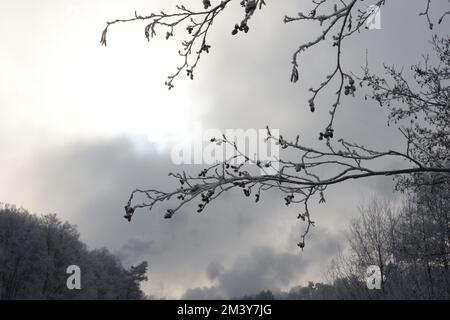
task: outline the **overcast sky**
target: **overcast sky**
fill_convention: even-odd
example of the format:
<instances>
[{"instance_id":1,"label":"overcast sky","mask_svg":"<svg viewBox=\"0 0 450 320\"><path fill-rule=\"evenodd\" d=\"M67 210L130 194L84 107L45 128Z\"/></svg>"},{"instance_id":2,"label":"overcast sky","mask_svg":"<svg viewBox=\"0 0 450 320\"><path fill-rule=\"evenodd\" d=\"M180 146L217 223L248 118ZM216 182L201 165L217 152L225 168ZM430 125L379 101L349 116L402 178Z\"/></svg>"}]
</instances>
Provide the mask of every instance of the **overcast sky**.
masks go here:
<instances>
[{"instance_id":1,"label":"overcast sky","mask_svg":"<svg viewBox=\"0 0 450 320\"><path fill-rule=\"evenodd\" d=\"M317 226L309 236L306 251L300 252L296 246L302 226L298 223L296 207L284 207L281 193L269 194L257 205L235 193L227 194L200 215L188 210L170 220L163 220L164 207L152 212L140 211L130 224L123 219L123 207L132 189L154 187L165 190L175 185L166 178L168 172L184 169L197 171L198 167L178 167L171 162L170 151L198 122L205 128L279 128L282 135L294 137L299 132L307 142L317 143L317 134L326 124L330 95L322 98L314 115L307 110L308 88L321 82L334 62L334 52L330 46L319 47L301 57L300 84L289 83L291 54L302 42L314 38L318 30L315 25L303 24L283 25L283 15L304 10L307 0L266 1L268 5L251 20L249 33L233 37L230 30L243 16L238 2L217 19L210 39L211 53L201 59L193 82L182 76L176 81L174 90L168 91L164 85L165 77L175 70L180 36L165 42L163 30L160 38L149 43L144 39L143 24L114 25L109 32L108 47L99 46L100 35L106 21L132 16L135 10L141 14L172 9L177 1L135 0L13 0L0 0L0 202L16 204L37 213L54 213L78 226L82 238L91 248L104 246L116 253L128 264L148 259L150 267L149 282L144 285L145 293L168 298L230 297L256 293L263 289L280 290L312 280L322 280L329 261L345 243L345 231L358 206L374 196L392 197L392 183L388 178L346 183L328 190L327 204L312 207ZM382 12L382 29L363 32L345 45L344 66L357 72L364 63L366 47L371 65L378 71L382 62L407 66L419 61L421 53L428 52L432 34L418 13L426 5L424 0L388 1ZM339 137L386 149L401 146L401 137L395 129L386 127L386 114L372 103L359 99L346 99L338 116L335 128ZM201 1L183 1L187 5L201 7ZM436 13L443 3L436 0Z\"/></svg>"}]
</instances>

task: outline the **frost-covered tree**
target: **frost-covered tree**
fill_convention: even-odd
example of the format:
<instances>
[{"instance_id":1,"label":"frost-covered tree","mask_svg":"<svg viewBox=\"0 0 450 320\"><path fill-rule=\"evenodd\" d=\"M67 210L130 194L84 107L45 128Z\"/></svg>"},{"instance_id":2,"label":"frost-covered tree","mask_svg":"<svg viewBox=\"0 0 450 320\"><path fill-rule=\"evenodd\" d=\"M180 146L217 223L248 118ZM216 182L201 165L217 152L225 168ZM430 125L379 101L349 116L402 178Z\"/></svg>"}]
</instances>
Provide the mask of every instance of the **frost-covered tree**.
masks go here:
<instances>
[{"instance_id":1,"label":"frost-covered tree","mask_svg":"<svg viewBox=\"0 0 450 320\"><path fill-rule=\"evenodd\" d=\"M449 184L438 186L426 186L435 190L421 190L410 196L398 210L394 209L392 205L378 201L374 201L370 204L361 208L361 214L352 221L349 234L349 250L335 258L330 269L330 276L339 297L349 299L448 299L450 295L450 274L449 269L450 247L450 225L449 221L450 205L448 194ZM375 265L379 267L381 272L381 290L368 290L365 284L367 266Z\"/></svg>"},{"instance_id":2,"label":"frost-covered tree","mask_svg":"<svg viewBox=\"0 0 450 320\"><path fill-rule=\"evenodd\" d=\"M285 152L278 161L262 161L250 158L238 149L233 157L204 169L198 174L182 172L169 174L181 183L174 191L163 191L156 189L135 189L125 205L125 219L130 220L137 209L146 208L153 209L157 204L170 200L173 207L165 212L165 218L170 218L181 208L191 201L199 201L197 211L201 212L214 200L227 191L241 188L244 194L258 202L264 192L271 190L282 191L286 205L295 204L300 205L298 218L306 222L305 232L300 235L299 247L304 248L306 235L314 223L307 203L314 197L325 203L325 193L328 188L348 180L379 176L392 176L397 178L399 189L407 188L413 179L416 183L422 177L433 177L433 185L448 181L450 173L450 98L449 82L450 68L450 37L433 37L432 45L435 55L414 66L407 72L394 66L385 68L386 74L373 74L367 64L362 74L357 74L342 62L346 45L355 33L364 33L369 19L373 18L374 10L384 6L388 0L349 1L331 0L302 1L303 11L284 16L284 24L300 24L307 21L317 23L317 32L309 42L299 44L292 56L292 70L289 76L291 82L311 86L301 76L301 56L314 49L321 43L327 44L337 53L334 66L317 87L309 87L311 95L307 103L312 113L318 108L318 98L331 90L334 95L333 102L328 106L330 115L323 128L318 130L318 144L313 146L305 145L299 137L293 138L272 135L269 126L267 130L267 139L276 141ZM251 36L251 18L256 14L265 14L267 0L214 1L190 1L192 8L179 4L173 12L162 12L143 15L136 13L127 19L116 19L108 22L101 36L101 43L106 46L108 32L115 26L122 23L144 22L145 37L149 40L161 32L170 40L176 32L183 34L185 39L179 52L182 60L174 73L168 77L166 84L169 89L173 89L175 80L184 73L192 80L202 56L214 50L208 41L208 35L214 30L214 21L233 3L239 2L243 11L230 26L230 32L235 36ZM372 99L388 110L389 122L399 128L404 137L404 148L397 150L377 150L365 145L363 141L347 141L339 138L339 130L334 124L339 110L361 90L366 100ZM436 12L432 10L436 1L424 0L424 11L418 13L425 18L425 25L433 31L439 27L448 28L447 17L450 11ZM256 166L263 168L271 168L275 173L255 175L250 168ZM394 159L400 166L387 169L380 165L382 159ZM236 145L224 136L211 139L211 143ZM142 195L147 199L143 202L135 200Z\"/></svg>"},{"instance_id":3,"label":"frost-covered tree","mask_svg":"<svg viewBox=\"0 0 450 320\"><path fill-rule=\"evenodd\" d=\"M67 222L62 222L54 215L35 216L23 209L0 204L0 299L143 299L144 295L140 288L140 283L146 280L147 262L142 263L127 270L121 264L119 260L106 249L88 250L85 244L79 240L79 233L75 227ZM67 285L67 268L71 265L78 265L81 270L81 290L68 290Z\"/></svg>"}]
</instances>

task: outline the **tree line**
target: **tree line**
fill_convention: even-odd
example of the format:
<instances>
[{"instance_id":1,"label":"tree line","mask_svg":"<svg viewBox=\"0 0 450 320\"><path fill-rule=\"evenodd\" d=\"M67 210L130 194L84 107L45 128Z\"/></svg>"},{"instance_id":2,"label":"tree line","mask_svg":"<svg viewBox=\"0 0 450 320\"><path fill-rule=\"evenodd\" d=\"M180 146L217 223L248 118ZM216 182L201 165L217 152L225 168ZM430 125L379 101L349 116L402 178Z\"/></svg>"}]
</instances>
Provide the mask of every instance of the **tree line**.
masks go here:
<instances>
[{"instance_id":1,"label":"tree line","mask_svg":"<svg viewBox=\"0 0 450 320\"><path fill-rule=\"evenodd\" d=\"M0 299L143 299L145 295L140 288L140 282L147 280L147 262L143 262L128 269L124 268L118 259L105 248L91 250L80 240L80 236L75 226L67 222L63 222L54 214L39 216L30 213L26 210L9 205L0 205ZM77 265L81 271L81 289L68 290L67 280L70 275L66 272L69 265Z\"/></svg>"}]
</instances>

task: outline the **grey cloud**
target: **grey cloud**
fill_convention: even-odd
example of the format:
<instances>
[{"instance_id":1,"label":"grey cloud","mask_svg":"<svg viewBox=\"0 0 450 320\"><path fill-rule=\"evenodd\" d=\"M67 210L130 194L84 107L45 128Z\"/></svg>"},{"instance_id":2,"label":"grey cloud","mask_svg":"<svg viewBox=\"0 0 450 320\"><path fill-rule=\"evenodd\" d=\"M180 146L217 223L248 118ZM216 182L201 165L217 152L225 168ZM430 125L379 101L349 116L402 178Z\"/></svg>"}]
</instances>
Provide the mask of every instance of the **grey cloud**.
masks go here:
<instances>
[{"instance_id":1,"label":"grey cloud","mask_svg":"<svg viewBox=\"0 0 450 320\"><path fill-rule=\"evenodd\" d=\"M183 294L182 299L191 300L217 300L224 299L223 295L220 293L218 288L216 287L199 287L197 288L190 288Z\"/></svg>"},{"instance_id":2,"label":"grey cloud","mask_svg":"<svg viewBox=\"0 0 450 320\"><path fill-rule=\"evenodd\" d=\"M208 277L210 280L214 280L222 275L225 270L225 269L220 263L216 262L211 262L208 266L206 270L206 273Z\"/></svg>"},{"instance_id":3,"label":"grey cloud","mask_svg":"<svg viewBox=\"0 0 450 320\"><path fill-rule=\"evenodd\" d=\"M123 217L123 206L127 199L131 190L136 187L157 187L163 189L168 189L174 186L167 178L167 172L183 169L170 164L166 154L157 154L149 143L147 152L143 153L135 146L145 142L136 137L82 142L51 150L35 159L26 172L16 176L18 180L28 179L28 183L26 193L33 191L34 196L39 200L39 206L46 207L79 226L82 238L94 247L105 246L115 250L127 265L146 259L151 267L151 281L148 286L150 292L161 295L169 295L173 289L163 289L163 293L154 291L158 282L166 288L184 286L184 290L210 279L229 277L220 265L211 262L218 261L224 265L229 264L238 256L243 255L253 247L278 242L273 240L278 235L274 227L289 226L296 221L293 214L289 217L277 212L281 202L276 194L267 194L261 201L261 205L255 204L236 192L225 195L223 199L216 201L203 215L196 214L193 207L188 208L170 220L163 219L164 205L149 214L147 210L139 210L130 224ZM204 271L209 264L208 273L205 278ZM279 237L284 244L286 237ZM259 253L258 258L263 260L263 256ZM232 283L232 277L225 282Z\"/></svg>"},{"instance_id":4,"label":"grey cloud","mask_svg":"<svg viewBox=\"0 0 450 320\"><path fill-rule=\"evenodd\" d=\"M228 297L241 296L257 292L266 289L276 289L288 285L296 275L300 274L307 266L307 262L302 259L301 256L291 253L278 252L271 248L256 248L247 256L238 258L231 269L219 276L219 283L224 292Z\"/></svg>"},{"instance_id":5,"label":"grey cloud","mask_svg":"<svg viewBox=\"0 0 450 320\"><path fill-rule=\"evenodd\" d=\"M156 255L161 251L155 246L154 241L151 240L147 241L139 239L133 238L126 242L123 246L116 251L115 254L125 265L131 265L135 264L141 260L145 260L145 257Z\"/></svg>"},{"instance_id":6,"label":"grey cloud","mask_svg":"<svg viewBox=\"0 0 450 320\"><path fill-rule=\"evenodd\" d=\"M206 270L209 279L213 280L215 285L191 288L184 293L183 298L190 299L210 299L216 297L234 298L258 293L263 290L270 290L277 292L305 280L304 275L310 275L314 273L320 264L326 265L328 261L336 252L343 239L342 235L332 234L322 227L312 233L305 251L301 252L298 248L286 251L266 246L255 246L245 255L238 256L231 266L227 268L216 262L209 264ZM291 234L299 232L292 230ZM295 237L291 235L289 241Z\"/></svg>"},{"instance_id":7,"label":"grey cloud","mask_svg":"<svg viewBox=\"0 0 450 320\"><path fill-rule=\"evenodd\" d=\"M247 294L256 293L264 289L276 289L288 285L294 276L300 273L302 269L306 267L305 263L300 256L290 253L278 252L272 248L266 247L257 247L252 249L248 255L238 257L232 266L228 269L223 270L220 274L215 275L217 284L210 287L189 288L182 297L188 299L201 298L206 299L210 298L212 292L216 296L228 298L243 296Z\"/></svg>"}]
</instances>

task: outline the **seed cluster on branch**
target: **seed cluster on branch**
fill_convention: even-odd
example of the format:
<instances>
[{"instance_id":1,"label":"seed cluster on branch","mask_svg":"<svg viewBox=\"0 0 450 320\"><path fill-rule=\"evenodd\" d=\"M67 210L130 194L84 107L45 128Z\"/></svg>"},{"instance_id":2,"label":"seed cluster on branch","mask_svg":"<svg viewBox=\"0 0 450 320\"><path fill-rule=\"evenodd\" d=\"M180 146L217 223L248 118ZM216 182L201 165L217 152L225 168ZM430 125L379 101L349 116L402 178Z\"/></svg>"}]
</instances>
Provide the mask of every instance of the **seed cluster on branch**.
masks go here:
<instances>
[{"instance_id":1,"label":"seed cluster on branch","mask_svg":"<svg viewBox=\"0 0 450 320\"><path fill-rule=\"evenodd\" d=\"M366 178L374 176L395 176L399 188L407 187L410 180L419 181L419 176L432 175L434 185L450 180L450 91L448 86L450 77L450 37L434 37L432 47L439 61L434 64L426 57L424 62L411 67L411 73L406 75L393 66L385 66L386 75L379 76L371 73L367 63L362 75L354 75L343 63L344 45L354 34L364 32L374 10L367 10L370 5L383 7L387 0L360 1L356 0L343 1L313 0L310 8L302 12L284 17L284 23L299 23L306 21L316 23L318 32L310 41L300 44L292 55L290 81L303 83L300 71L301 55L321 44L330 45L336 56L334 66L317 87L311 86L308 104L311 113L321 106L320 97L331 88L335 98L328 107L330 116L324 129L319 132L320 147L308 146L302 142L299 136L293 141L272 134L267 126L267 140L275 140L280 149L290 151L289 155L283 155L275 161L252 160L225 136L211 139L210 143L222 143L231 145L236 150L236 155L202 170L196 175L185 173L169 173L181 184L177 189L169 192L152 189L137 189L132 192L125 207L125 218L130 222L137 209L147 208L151 210L161 203L171 203L171 208L166 210L164 218L170 218L191 202L199 200L196 211L200 214L213 201L231 189L241 189L245 197L254 196L254 202L261 202L264 191L275 190L281 192L286 205L296 204L302 207L296 217L307 224L301 234L298 246L303 249L305 245L305 238L314 222L311 218L308 203L314 198L324 204L326 188L349 180ZM213 23L232 1L202 1L202 10L192 10L180 4L173 13L160 12L144 16L136 14L130 19L118 19L108 22L102 34L101 43L105 46L108 29L114 24L137 21L146 21L145 36L150 41L157 33L156 28L163 28L166 32L166 39L172 38L176 30L183 29L187 34L187 39L182 42L182 48L179 52L182 62L166 82L169 89L174 87L174 81L183 70L191 80L202 54L210 52L211 46L206 39L212 28ZM338 133L334 127L338 109L345 99L356 97L357 90L356 79L360 88L371 92L363 97L373 100L389 111L388 120L399 127L399 131L405 140L405 150L376 150L357 143L336 138ZM240 2L244 14L237 23L232 23L232 34L236 36L240 32L249 33L249 19L266 4L264 0L244 0ZM432 15L432 0L424 0L427 9L419 14L425 16L431 30L434 26ZM379 165L384 160L398 160L399 168L385 169ZM270 174L252 174L253 167L273 170ZM439 14L438 24L443 24L450 10ZM134 198L143 194L145 201L140 203Z\"/></svg>"}]
</instances>

